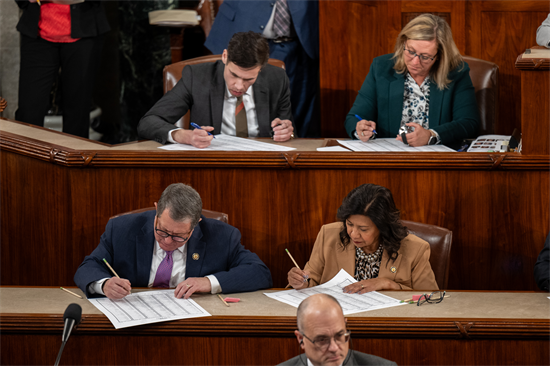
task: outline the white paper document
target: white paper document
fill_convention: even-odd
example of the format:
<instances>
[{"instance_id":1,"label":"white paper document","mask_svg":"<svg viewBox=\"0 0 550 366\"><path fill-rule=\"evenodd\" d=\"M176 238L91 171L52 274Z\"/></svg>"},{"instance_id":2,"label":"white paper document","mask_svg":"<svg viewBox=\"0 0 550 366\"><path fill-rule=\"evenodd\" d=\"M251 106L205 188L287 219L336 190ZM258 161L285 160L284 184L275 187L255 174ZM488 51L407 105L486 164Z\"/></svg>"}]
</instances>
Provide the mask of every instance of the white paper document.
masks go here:
<instances>
[{"instance_id":1,"label":"white paper document","mask_svg":"<svg viewBox=\"0 0 550 366\"><path fill-rule=\"evenodd\" d=\"M108 298L94 298L88 299L92 304L107 316L116 329L158 322L182 319L210 316L212 316L192 299L178 299L174 297L174 289L170 290L146 291L131 294L119 300L112 300Z\"/></svg>"},{"instance_id":2,"label":"white paper document","mask_svg":"<svg viewBox=\"0 0 550 366\"><path fill-rule=\"evenodd\" d=\"M342 268L337 275L328 282L321 285L300 290L292 290L269 293L263 293L268 297L290 305L296 307L305 299L312 295L320 293L328 294L336 298L342 307L344 315L352 314L367 311L403 305L407 303L402 303L398 300L374 291L363 294L348 294L343 292L343 288L357 281L345 271Z\"/></svg>"},{"instance_id":3,"label":"white paper document","mask_svg":"<svg viewBox=\"0 0 550 366\"><path fill-rule=\"evenodd\" d=\"M350 150L345 148L341 146L330 146L328 147L321 147L317 148L317 151L326 152L350 152Z\"/></svg>"},{"instance_id":4,"label":"white paper document","mask_svg":"<svg viewBox=\"0 0 550 366\"><path fill-rule=\"evenodd\" d=\"M215 136L215 138L211 140L211 145L205 148L200 149L187 144L174 144L158 147L161 149L172 151L177 151L181 150L190 151L288 151L296 149L276 144L265 143L260 141L232 136L220 134Z\"/></svg>"},{"instance_id":5,"label":"white paper document","mask_svg":"<svg viewBox=\"0 0 550 366\"><path fill-rule=\"evenodd\" d=\"M417 147L411 147L393 138L377 138L377 139L364 142L357 140L336 140L342 145L356 152L456 152L456 151L444 145L428 145Z\"/></svg>"}]
</instances>

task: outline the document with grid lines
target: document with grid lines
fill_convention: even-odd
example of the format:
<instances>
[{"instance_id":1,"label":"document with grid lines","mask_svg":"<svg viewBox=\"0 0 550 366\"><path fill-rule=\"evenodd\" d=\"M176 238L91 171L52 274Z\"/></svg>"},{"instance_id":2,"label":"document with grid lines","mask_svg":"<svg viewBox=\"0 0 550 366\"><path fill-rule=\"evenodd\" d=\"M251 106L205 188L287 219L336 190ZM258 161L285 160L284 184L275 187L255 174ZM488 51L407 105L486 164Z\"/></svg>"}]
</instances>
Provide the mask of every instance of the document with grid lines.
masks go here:
<instances>
[{"instance_id":1,"label":"document with grid lines","mask_svg":"<svg viewBox=\"0 0 550 366\"><path fill-rule=\"evenodd\" d=\"M92 304L107 316L116 329L152 323L181 319L211 316L208 312L191 299L179 299L174 296L174 289L168 290L146 291L131 294L119 300L112 300L108 298L94 298L88 299Z\"/></svg>"},{"instance_id":2,"label":"document with grid lines","mask_svg":"<svg viewBox=\"0 0 550 366\"><path fill-rule=\"evenodd\" d=\"M290 290L271 293L263 293L267 296L275 300L297 307L303 300L312 295L320 293L328 294L336 298L342 307L344 315L352 314L367 311L392 307L402 305L406 305L406 303L400 303L400 300L387 296L375 291L364 293L366 294L348 294L343 292L343 288L357 281L345 271L342 268L339 273L328 282L321 285L300 290Z\"/></svg>"}]
</instances>

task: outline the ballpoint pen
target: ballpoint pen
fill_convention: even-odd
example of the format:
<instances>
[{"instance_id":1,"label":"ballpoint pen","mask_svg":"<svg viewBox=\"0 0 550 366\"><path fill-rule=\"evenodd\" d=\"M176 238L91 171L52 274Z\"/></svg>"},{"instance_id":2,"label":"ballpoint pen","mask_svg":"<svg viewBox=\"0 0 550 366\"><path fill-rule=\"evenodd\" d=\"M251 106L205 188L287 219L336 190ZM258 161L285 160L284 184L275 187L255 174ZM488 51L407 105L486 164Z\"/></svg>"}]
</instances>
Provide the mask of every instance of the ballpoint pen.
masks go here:
<instances>
[{"instance_id":1,"label":"ballpoint pen","mask_svg":"<svg viewBox=\"0 0 550 366\"><path fill-rule=\"evenodd\" d=\"M364 119L363 118L356 114L355 113L355 117L360 121ZM376 134L377 134L376 130L374 129L373 128L373 133Z\"/></svg>"},{"instance_id":2,"label":"ballpoint pen","mask_svg":"<svg viewBox=\"0 0 550 366\"><path fill-rule=\"evenodd\" d=\"M190 125L195 128L197 129L201 129L202 131L202 128L198 125L195 123L191 122ZM207 132L208 135L213 136L214 139L215 137L215 136L209 132Z\"/></svg>"}]
</instances>

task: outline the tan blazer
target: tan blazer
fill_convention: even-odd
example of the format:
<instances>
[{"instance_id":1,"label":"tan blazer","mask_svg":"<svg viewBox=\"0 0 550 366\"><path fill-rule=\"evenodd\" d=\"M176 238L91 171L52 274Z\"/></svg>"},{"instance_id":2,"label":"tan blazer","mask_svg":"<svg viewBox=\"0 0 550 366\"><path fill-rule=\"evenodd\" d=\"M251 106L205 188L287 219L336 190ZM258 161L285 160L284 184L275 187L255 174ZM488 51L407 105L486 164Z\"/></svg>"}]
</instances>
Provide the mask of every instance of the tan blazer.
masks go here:
<instances>
[{"instance_id":1,"label":"tan blazer","mask_svg":"<svg viewBox=\"0 0 550 366\"><path fill-rule=\"evenodd\" d=\"M389 256L387 251L383 252L378 278L387 278L397 283L404 290L439 290L429 261L430 253L430 247L428 243L414 235L410 234L402 240L397 259L388 262ZM342 268L353 277L355 272L355 247L351 242L344 250L339 236L342 226L341 221L322 226L317 238L309 260L304 269L310 272L309 288L330 281Z\"/></svg>"}]
</instances>

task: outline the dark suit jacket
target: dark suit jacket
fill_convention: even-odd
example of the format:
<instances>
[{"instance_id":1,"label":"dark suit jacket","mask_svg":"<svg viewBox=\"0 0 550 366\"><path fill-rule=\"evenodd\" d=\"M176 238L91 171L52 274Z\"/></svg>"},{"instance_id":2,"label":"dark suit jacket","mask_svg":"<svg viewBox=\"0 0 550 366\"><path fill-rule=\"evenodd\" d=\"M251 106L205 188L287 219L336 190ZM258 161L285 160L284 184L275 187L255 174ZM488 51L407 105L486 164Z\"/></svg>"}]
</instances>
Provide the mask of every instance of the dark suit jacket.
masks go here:
<instances>
[{"instance_id":1,"label":"dark suit jacket","mask_svg":"<svg viewBox=\"0 0 550 366\"><path fill-rule=\"evenodd\" d=\"M393 53L375 58L372 63L370 70L349 113L346 118L345 127L350 137L354 138L353 134L358 121L354 114L359 115L364 119L376 122L377 137L396 137L401 124L403 105L405 74L398 74L393 68L394 63L391 59ZM475 91L469 75L469 66L465 63L463 70L454 70L450 72L448 78L453 81L443 91L438 89L436 83L430 82L429 126L440 135L441 143L453 147L458 147L463 139L476 137L478 132L479 120Z\"/></svg>"},{"instance_id":2,"label":"dark suit jacket","mask_svg":"<svg viewBox=\"0 0 550 366\"><path fill-rule=\"evenodd\" d=\"M395 362L379 357L352 350L350 350L347 358L342 365L393 365L397 365ZM279 364L279 366L302 366L307 365L307 357L305 353Z\"/></svg>"},{"instance_id":3,"label":"dark suit jacket","mask_svg":"<svg viewBox=\"0 0 550 366\"><path fill-rule=\"evenodd\" d=\"M272 283L270 271L257 255L245 249L240 242L241 236L239 230L223 222L203 217L195 229L187 244L186 277L202 277L213 274L219 282L224 293L245 292L271 287ZM104 257L120 277L129 280L134 287L147 287L148 285L154 247L154 224L155 210L143 213L120 216L109 221L98 246L80 265L74 277L75 283L88 297L93 296L87 292L88 285L103 278L112 277L112 274L103 262ZM195 252L199 255L197 260L191 258Z\"/></svg>"},{"instance_id":4,"label":"dark suit jacket","mask_svg":"<svg viewBox=\"0 0 550 366\"><path fill-rule=\"evenodd\" d=\"M257 1L225 0L220 7L213 25L206 42L205 46L215 54L221 54L223 49L227 48L228 43L233 34L239 32L253 31L259 33L263 33L265 27L271 15L275 1ZM319 15L318 6L318 1L295 1L289 0L287 3L297 36L304 49L310 58L315 59L319 58L319 24L318 19Z\"/></svg>"},{"instance_id":5,"label":"dark suit jacket","mask_svg":"<svg viewBox=\"0 0 550 366\"><path fill-rule=\"evenodd\" d=\"M550 273L550 233L546 239L544 247L540 253L537 259L534 269L534 277L537 284L540 289L544 291L549 291Z\"/></svg>"},{"instance_id":6,"label":"dark suit jacket","mask_svg":"<svg viewBox=\"0 0 550 366\"><path fill-rule=\"evenodd\" d=\"M164 95L141 119L138 126L138 133L141 137L154 140L161 143L166 143L169 130L175 129L174 124L191 108L191 121L203 126L214 126L214 134L221 133L224 96L226 88L223 74L225 66L221 60L216 62L184 66L182 73L182 77L175 87ZM253 86L256 111L260 132L259 137L271 137L271 122L276 118L292 120L290 98L289 81L285 71L281 68L267 64L260 72L256 81Z\"/></svg>"},{"instance_id":7,"label":"dark suit jacket","mask_svg":"<svg viewBox=\"0 0 550 366\"><path fill-rule=\"evenodd\" d=\"M93 37L109 31L110 27L104 12L103 5L98 1L93 1L87 0L81 3L70 5L71 21L71 37L76 38ZM36 3L31 3L25 0L21 1L16 1L17 5L24 10L18 23L16 28L20 33L33 38L38 38L38 26L40 15L40 6Z\"/></svg>"}]
</instances>

